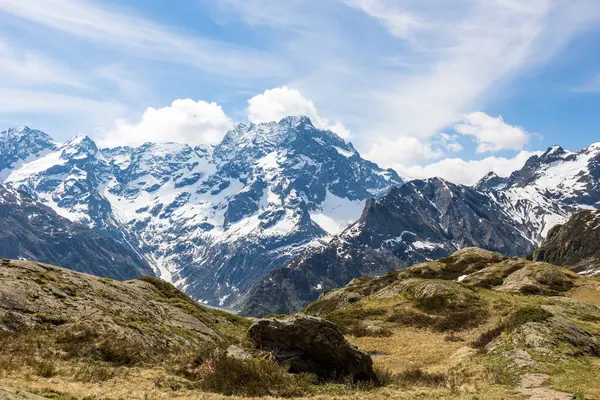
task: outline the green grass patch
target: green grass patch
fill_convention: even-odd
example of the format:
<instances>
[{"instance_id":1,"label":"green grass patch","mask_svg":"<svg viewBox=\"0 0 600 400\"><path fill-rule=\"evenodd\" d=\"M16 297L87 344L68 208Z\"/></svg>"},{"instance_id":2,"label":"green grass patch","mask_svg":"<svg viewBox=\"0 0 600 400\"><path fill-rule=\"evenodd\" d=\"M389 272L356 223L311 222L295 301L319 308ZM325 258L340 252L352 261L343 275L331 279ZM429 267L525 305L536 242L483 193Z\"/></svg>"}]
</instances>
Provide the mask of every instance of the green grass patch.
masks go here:
<instances>
[{"instance_id":1,"label":"green grass patch","mask_svg":"<svg viewBox=\"0 0 600 400\"><path fill-rule=\"evenodd\" d=\"M515 330L519 327L529 322L543 322L547 320L553 316L553 314L549 312L538 306L526 306L516 311L508 317L505 323L507 331L511 332Z\"/></svg>"}]
</instances>

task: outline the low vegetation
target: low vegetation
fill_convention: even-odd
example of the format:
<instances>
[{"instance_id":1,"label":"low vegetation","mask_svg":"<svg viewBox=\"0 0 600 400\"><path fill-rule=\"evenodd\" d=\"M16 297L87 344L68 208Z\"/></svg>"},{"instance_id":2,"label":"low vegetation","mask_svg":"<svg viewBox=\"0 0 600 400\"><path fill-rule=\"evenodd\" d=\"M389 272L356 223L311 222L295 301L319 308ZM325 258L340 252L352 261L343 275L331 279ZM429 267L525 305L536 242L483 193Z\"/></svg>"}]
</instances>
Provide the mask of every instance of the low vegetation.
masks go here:
<instances>
[{"instance_id":1,"label":"low vegetation","mask_svg":"<svg viewBox=\"0 0 600 400\"><path fill-rule=\"evenodd\" d=\"M329 292L304 311L335 323L350 342L371 355L379 383L324 382L309 374L290 374L285 366L276 364L270 354L249 352L240 356L229 352L229 345L250 346L246 336L249 320L201 306L169 284L149 277L127 282L96 279L82 282L60 271L27 272L11 293L27 292L39 297L33 302L12 298L13 309L0 316L0 322L6 332L0 335L0 386L17 387L47 398L68 399L140 399L148 400L238 397L402 399L427 398L452 399L520 399L519 384L524 373L538 373L550 375L549 388L584 398L600 398L600 359L596 355L596 341L600 341L600 310L588 302L600 294L600 281L568 275L557 268L545 272L541 264L478 252L429 263L378 278L360 278L346 288ZM57 308L30 308L30 304L65 304L86 304L74 313ZM524 273L526 284L508 276L529 266ZM462 283L453 281L467 269L473 274Z\"/></svg>"}]
</instances>

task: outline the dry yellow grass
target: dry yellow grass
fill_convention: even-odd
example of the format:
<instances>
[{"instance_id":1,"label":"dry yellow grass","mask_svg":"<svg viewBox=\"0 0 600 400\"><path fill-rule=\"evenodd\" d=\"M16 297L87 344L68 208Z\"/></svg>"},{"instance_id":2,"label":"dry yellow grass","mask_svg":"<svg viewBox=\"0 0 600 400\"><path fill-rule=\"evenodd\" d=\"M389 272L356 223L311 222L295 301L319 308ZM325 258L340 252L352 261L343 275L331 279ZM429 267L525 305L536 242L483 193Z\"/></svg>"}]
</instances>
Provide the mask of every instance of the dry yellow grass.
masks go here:
<instances>
[{"instance_id":1,"label":"dry yellow grass","mask_svg":"<svg viewBox=\"0 0 600 400\"><path fill-rule=\"evenodd\" d=\"M569 297L577 299L594 305L600 307L600 281L597 287L585 286L579 286L571 290L568 294Z\"/></svg>"},{"instance_id":2,"label":"dry yellow grass","mask_svg":"<svg viewBox=\"0 0 600 400\"><path fill-rule=\"evenodd\" d=\"M473 367L471 362L476 352L467 346L485 326L478 329L457 333L464 341L455 342L446 340L446 334L423 329L404 327L394 328L392 336L383 338L365 337L348 339L364 351L385 354L372 357L376 367L398 373L417 368L430 372L447 374L451 372L456 375L456 381L450 381L442 387L415 386L411 385L393 386L368 390L329 385L317 387L315 395L303 398L312 400L351 399L380 400L385 399L486 399L516 399L521 398L510 388L489 384L481 367ZM26 368L3 372L0 378L0 385L35 393L53 392L61 394L65 400L89 398L112 400L124 399L155 400L178 399L182 400L201 399L211 400L222 399L242 399L242 397L228 397L187 388L185 380L162 367L148 368L133 367L119 368L115 377L102 382L82 382L73 379L73 370L86 365L73 361L56 361L56 375L50 378L39 377L32 369ZM274 399L268 396L260 399Z\"/></svg>"},{"instance_id":3,"label":"dry yellow grass","mask_svg":"<svg viewBox=\"0 0 600 400\"><path fill-rule=\"evenodd\" d=\"M446 334L433 332L421 329L406 327L408 328L394 328L392 337L366 337L356 338L350 337L349 340L363 350L376 355L373 357L375 365L389 370L393 372L402 372L409 369L418 368L438 371L452 362L453 354L466 346L471 335L460 333L456 335L466 341L460 342L452 342L445 340Z\"/></svg>"}]
</instances>

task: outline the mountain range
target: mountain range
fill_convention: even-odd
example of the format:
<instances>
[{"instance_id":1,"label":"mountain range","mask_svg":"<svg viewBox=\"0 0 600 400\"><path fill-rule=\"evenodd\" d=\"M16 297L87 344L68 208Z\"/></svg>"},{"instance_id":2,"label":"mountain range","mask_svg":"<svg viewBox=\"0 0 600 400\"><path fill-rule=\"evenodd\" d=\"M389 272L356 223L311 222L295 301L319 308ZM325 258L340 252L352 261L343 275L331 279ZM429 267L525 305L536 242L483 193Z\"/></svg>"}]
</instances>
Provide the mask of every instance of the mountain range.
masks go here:
<instances>
[{"instance_id":1,"label":"mountain range","mask_svg":"<svg viewBox=\"0 0 600 400\"><path fill-rule=\"evenodd\" d=\"M250 315L295 311L333 287L343 286L356 276L377 274L448 255L463 247L478 246L511 256L529 253L542 243L550 229L578 211L597 208L600 197L600 142L574 153L555 146L528 160L523 168L504 178L490 173L474 186L458 185L436 178L406 182L397 173L362 158L352 145L330 131L315 128L307 117L288 117L276 122L238 125L215 146L194 146L176 143L147 143L138 147L99 148L89 136L79 136L60 144L43 132L24 127L10 129L0 133L0 184L23 192L77 226L103 236L132 251L159 276L175 284L196 299L211 305L239 309ZM47 260L62 265L59 260Z\"/></svg>"},{"instance_id":2,"label":"mountain range","mask_svg":"<svg viewBox=\"0 0 600 400\"><path fill-rule=\"evenodd\" d=\"M553 227L564 222L576 211L598 208L600 197L600 143L596 143L578 152L570 152L558 146L550 147L543 155L531 157L521 169L504 178L490 173L472 187L456 185L438 178L411 181L380 198L368 201L360 219L331 241L328 246L296 258L280 269L274 271L253 286L244 300L242 314L258 316L271 312L286 313L298 311L327 291L345 285L354 278L366 275L376 275L402 267L446 256L461 248L475 246L499 252L509 256L525 255L543 243Z\"/></svg>"},{"instance_id":3,"label":"mountain range","mask_svg":"<svg viewBox=\"0 0 600 400\"><path fill-rule=\"evenodd\" d=\"M88 136L79 136L60 144L43 132L25 127L14 128L0 133L0 176L3 182L26 192L71 221L88 227L135 249L153 268L158 276L172 282L200 301L216 306L230 306L259 278L310 248L323 247L331 237L359 217L365 200L382 195L404 181L392 170L385 170L362 158L352 145L329 131L316 129L307 117L287 117L278 122L245 125L241 124L225 135L217 146L194 146L172 143L147 143L139 147L121 147L101 150Z\"/></svg>"}]
</instances>

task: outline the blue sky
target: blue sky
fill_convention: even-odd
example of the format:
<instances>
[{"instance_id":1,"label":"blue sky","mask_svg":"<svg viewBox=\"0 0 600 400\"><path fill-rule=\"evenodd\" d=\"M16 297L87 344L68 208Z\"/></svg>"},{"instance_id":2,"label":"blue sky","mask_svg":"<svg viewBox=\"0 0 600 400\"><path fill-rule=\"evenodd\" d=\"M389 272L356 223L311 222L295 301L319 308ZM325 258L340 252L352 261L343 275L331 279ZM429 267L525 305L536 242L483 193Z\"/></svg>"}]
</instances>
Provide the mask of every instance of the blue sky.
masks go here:
<instances>
[{"instance_id":1,"label":"blue sky","mask_svg":"<svg viewBox=\"0 0 600 400\"><path fill-rule=\"evenodd\" d=\"M504 176L522 165L529 156L556 143L574 151L600 139L600 1L592 0L339 0L121 0L0 0L0 127L26 124L47 131L59 141L84 132L105 145L138 144L151 140L174 140L195 143L216 143L235 123L268 121L295 114L308 114L318 127L331 129L351 141L364 156L410 177L440 176L462 183L471 183L491 169Z\"/></svg>"}]
</instances>

